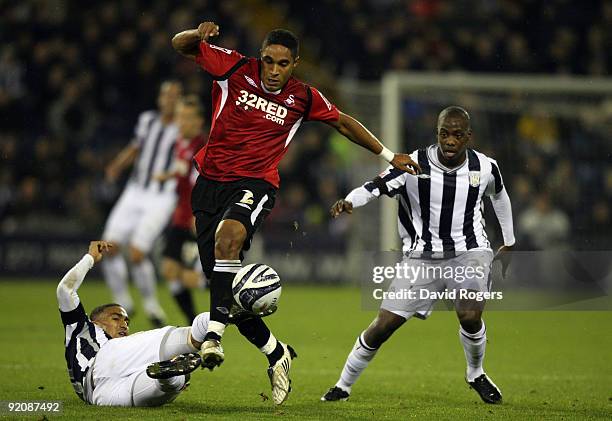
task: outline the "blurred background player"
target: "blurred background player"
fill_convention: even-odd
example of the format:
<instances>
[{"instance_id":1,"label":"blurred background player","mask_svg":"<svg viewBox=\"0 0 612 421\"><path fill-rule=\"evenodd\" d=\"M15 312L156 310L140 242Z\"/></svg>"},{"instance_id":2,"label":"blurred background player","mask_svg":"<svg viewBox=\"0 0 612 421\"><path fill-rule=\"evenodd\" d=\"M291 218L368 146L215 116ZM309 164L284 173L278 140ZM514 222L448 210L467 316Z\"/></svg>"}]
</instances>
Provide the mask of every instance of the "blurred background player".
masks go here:
<instances>
[{"instance_id":1,"label":"blurred background player","mask_svg":"<svg viewBox=\"0 0 612 421\"><path fill-rule=\"evenodd\" d=\"M432 292L459 290L489 292L491 287L489 273L493 255L483 224L481 206L484 195L490 198L503 233L504 243L498 251L497 257L501 259L505 270L508 254L515 242L511 204L496 161L467 147L472 135L470 117L463 108L453 106L445 109L439 114L437 126L437 144L415 151L411 156L418 161L423 172L418 178L390 168L370 182L350 192L345 199L335 203L331 210L332 217L336 217L343 212L352 213L353 208L362 206L382 195L399 197L398 225L403 244L404 264L420 269L413 279L397 277L391 285L389 291L415 291L415 299L383 299L378 315L370 325L358 338L346 361L339 380L320 400L327 401L348 400L352 386L386 340L412 316L422 319L429 317L436 299L422 297L421 290ZM467 363L465 379L486 403L502 403L502 393L482 369L486 344L486 328L481 318L485 301L457 298L454 304L460 324L459 335ZM429 268L451 269L453 274L465 274L470 267L475 274L480 269L483 275L460 278L455 275L428 279Z\"/></svg>"},{"instance_id":2,"label":"blurred background player","mask_svg":"<svg viewBox=\"0 0 612 421\"><path fill-rule=\"evenodd\" d=\"M203 285L202 273L197 252L197 247L195 233L195 220L191 208L191 193L197 177L197 171L194 167L192 161L194 155L206 142L203 132L204 120L204 111L201 103L196 95L190 95L182 98L178 101L176 113L176 124L180 133L175 146L173 166L169 172L161 173L156 176L156 180L163 182L176 177L177 183L178 202L165 236L166 244L163 254L162 267L162 274L169 284L169 289L188 322L192 323L196 315L191 289Z\"/></svg>"},{"instance_id":3,"label":"blurred background player","mask_svg":"<svg viewBox=\"0 0 612 421\"><path fill-rule=\"evenodd\" d=\"M299 127L304 121L321 121L327 123L353 142L381 156L395 167L411 172L407 165L418 167L407 155L395 154L380 143L376 137L352 117L341 112L316 89L292 77L292 73L299 60L299 44L296 36L287 30L279 29L269 32L262 43L260 58L249 58L235 51L210 44L206 40L219 34L219 27L213 22L204 22L196 29L181 32L173 38L173 46L181 54L193 60L213 77L213 117L208 144L194 157L200 173L192 195L192 207L195 215L200 256L205 273L210 280L211 300L211 320L205 343L202 348L203 366L214 368L224 361L224 353L220 342L227 324L232 300L232 280L241 267L243 252L249 249L253 235L273 207L280 180L277 167ZM274 340L267 346L275 401L282 404L289 391L288 373L291 365L278 367L277 362L282 355L289 355L288 348ZM273 337L261 319L252 319L255 336L251 340L260 350Z\"/></svg>"},{"instance_id":4,"label":"blurred background player","mask_svg":"<svg viewBox=\"0 0 612 421\"><path fill-rule=\"evenodd\" d=\"M117 303L104 304L93 309L89 317L78 295L77 291L90 269L113 249L113 245L103 241L91 241L87 254L72 268L67 272L58 285L56 293L61 317L65 330L65 357L71 382L75 391L80 398L89 404L105 406L159 406L173 401L187 386L190 373L200 365L201 359L195 352L201 347L201 342L193 337L203 337L209 314L205 313L198 315L193 327L176 327L172 326L141 332L137 335L129 336L129 318L125 309Z\"/></svg>"},{"instance_id":5,"label":"blurred background player","mask_svg":"<svg viewBox=\"0 0 612 421\"><path fill-rule=\"evenodd\" d=\"M121 151L106 169L106 180L113 183L126 168L134 164L132 173L122 194L109 215L103 234L103 240L114 242L122 248L126 247L130 262L134 281L142 296L145 313L154 326L163 326L165 318L165 314L156 297L156 276L155 269L149 255L157 238L166 226L176 204L176 180L159 181L154 178L155 174L168 171L172 164L178 129L174 121L176 104L182 93L182 85L176 81L166 81L161 84L157 104L159 109L140 113L133 141ZM135 308L128 287L128 268L119 247L101 264L104 277L112 292L114 300L121 305L131 314Z\"/></svg>"}]
</instances>

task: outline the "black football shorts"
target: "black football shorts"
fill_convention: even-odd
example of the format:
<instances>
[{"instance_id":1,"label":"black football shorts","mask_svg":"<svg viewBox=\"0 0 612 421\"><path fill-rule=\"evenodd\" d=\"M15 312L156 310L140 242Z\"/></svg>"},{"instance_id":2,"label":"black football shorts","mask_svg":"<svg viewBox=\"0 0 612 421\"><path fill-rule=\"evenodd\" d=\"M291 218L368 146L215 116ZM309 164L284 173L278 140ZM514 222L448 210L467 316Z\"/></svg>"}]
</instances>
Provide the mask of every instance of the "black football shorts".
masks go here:
<instances>
[{"instance_id":1,"label":"black football shorts","mask_svg":"<svg viewBox=\"0 0 612 421\"><path fill-rule=\"evenodd\" d=\"M187 229L171 225L166 231L165 236L165 246L162 254L163 256L184 264L184 266L191 267L194 262L186 261L183 251L186 244L189 245L195 243L196 239L191 229Z\"/></svg>"},{"instance_id":2,"label":"black football shorts","mask_svg":"<svg viewBox=\"0 0 612 421\"><path fill-rule=\"evenodd\" d=\"M276 188L265 180L247 178L234 181L216 181L208 179L200 175L197 180L192 192L192 209L196 220L197 240L200 257L203 269L207 277L211 276L215 263L214 251L215 245L215 233L220 222L226 219L238 220L246 227L247 235L240 256L242 261L244 252L250 248L252 238L257 229L270 212L275 202Z\"/></svg>"}]
</instances>

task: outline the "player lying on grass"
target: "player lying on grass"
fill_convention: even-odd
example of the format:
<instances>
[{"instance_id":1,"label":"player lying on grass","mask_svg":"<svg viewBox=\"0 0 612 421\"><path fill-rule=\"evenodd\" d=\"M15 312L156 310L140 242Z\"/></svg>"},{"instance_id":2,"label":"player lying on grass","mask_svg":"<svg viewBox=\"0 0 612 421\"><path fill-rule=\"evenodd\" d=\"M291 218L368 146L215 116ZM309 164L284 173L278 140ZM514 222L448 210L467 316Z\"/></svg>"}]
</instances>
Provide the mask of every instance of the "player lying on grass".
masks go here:
<instances>
[{"instance_id":1,"label":"player lying on grass","mask_svg":"<svg viewBox=\"0 0 612 421\"><path fill-rule=\"evenodd\" d=\"M339 380L321 399L325 401L347 400L352 386L386 340L412 316L424 319L428 317L436 300L431 293L454 290L458 297L453 303L460 323L459 336L467 362L466 381L486 403L501 403L502 393L485 373L482 366L487 338L485 326L481 318L485 303L471 297L460 299L461 294L489 292L491 286L489 275L493 254L483 227L481 205L484 195L489 196L503 232L504 244L497 253L506 269L508 252L514 242L511 203L502 181L496 161L467 147L472 134L469 114L461 107L448 107L439 114L437 129L438 144L413 152L412 157L419 162L422 174L415 176L390 168L371 181L349 193L345 199L337 201L330 210L333 218L344 212L348 213L383 195L399 198L398 227L403 242L404 264L416 270L408 272L414 277L395 277L388 291L406 291L415 294L395 299L390 294L382 302L378 315L370 325L358 338L346 361Z\"/></svg>"},{"instance_id":2,"label":"player lying on grass","mask_svg":"<svg viewBox=\"0 0 612 421\"><path fill-rule=\"evenodd\" d=\"M170 326L129 335L129 318L124 308L117 304L106 304L95 308L88 317L78 296L77 291L87 273L114 245L103 241L92 241L88 253L72 268L65 275L57 287L57 297L62 321L65 328L65 356L71 381L77 395L87 403L104 406L158 406L172 401L188 386L189 374L201 364L201 359L197 352L200 348L208 327L209 313L200 313L195 319L191 327L178 327ZM279 364L288 364L282 357Z\"/></svg>"}]
</instances>

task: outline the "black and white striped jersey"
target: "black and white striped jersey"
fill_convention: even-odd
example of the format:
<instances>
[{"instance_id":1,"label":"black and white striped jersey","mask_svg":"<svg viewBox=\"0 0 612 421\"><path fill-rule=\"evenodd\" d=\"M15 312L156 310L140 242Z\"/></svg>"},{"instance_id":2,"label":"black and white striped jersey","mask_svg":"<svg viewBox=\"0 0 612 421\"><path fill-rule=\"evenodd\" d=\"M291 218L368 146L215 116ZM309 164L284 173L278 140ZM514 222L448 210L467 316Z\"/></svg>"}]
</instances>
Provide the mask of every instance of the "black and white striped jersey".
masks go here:
<instances>
[{"instance_id":1,"label":"black and white striped jersey","mask_svg":"<svg viewBox=\"0 0 612 421\"><path fill-rule=\"evenodd\" d=\"M61 318L65 328L65 357L68 369L69 377L75 391L80 398L85 400L85 388L84 379L100 348L103 345L110 339L101 328L93 323L88 317L81 303L79 303L77 308L69 312L64 312L60 311Z\"/></svg>"},{"instance_id":2,"label":"black and white striped jersey","mask_svg":"<svg viewBox=\"0 0 612 421\"><path fill-rule=\"evenodd\" d=\"M175 177L163 182L154 180L155 175L169 171L173 163L175 142L178 136L178 127L174 124L163 125L158 111L147 111L140 114L135 130L135 137L132 144L139 148L139 154L131 176L130 181L147 190L152 190L162 192L174 192L176 189L176 182Z\"/></svg>"},{"instance_id":3,"label":"black and white striped jersey","mask_svg":"<svg viewBox=\"0 0 612 421\"><path fill-rule=\"evenodd\" d=\"M94 266L94 258L87 253L79 262L66 273L58 285L56 292L62 321L65 332L65 356L70 380L77 395L84 400L90 394L92 385L87 391L85 379L97 353L102 346L110 340L102 328L94 324L87 315L77 293L78 289L87 273Z\"/></svg>"},{"instance_id":4,"label":"black and white striped jersey","mask_svg":"<svg viewBox=\"0 0 612 421\"><path fill-rule=\"evenodd\" d=\"M511 205L496 161L472 149L467 149L467 158L464 163L454 168L446 168L439 160L437 154L437 145L433 145L416 151L411 154L412 159L419 163L423 173L418 177L390 167L373 180L352 191L346 199L352 202L355 207L361 206L382 194L399 198L398 227L403 243L403 252L414 251L444 256L476 248L491 248L485 231L482 210L482 198L486 195L490 197L501 226L506 246L514 244L514 240Z\"/></svg>"}]
</instances>

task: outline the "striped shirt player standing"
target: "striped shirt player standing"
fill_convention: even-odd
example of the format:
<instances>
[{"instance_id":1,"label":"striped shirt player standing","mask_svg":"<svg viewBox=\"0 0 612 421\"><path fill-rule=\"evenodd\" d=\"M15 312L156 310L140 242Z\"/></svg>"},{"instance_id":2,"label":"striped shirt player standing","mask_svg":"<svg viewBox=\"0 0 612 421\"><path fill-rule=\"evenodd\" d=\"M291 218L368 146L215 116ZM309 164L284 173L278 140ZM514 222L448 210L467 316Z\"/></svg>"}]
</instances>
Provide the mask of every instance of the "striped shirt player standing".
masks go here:
<instances>
[{"instance_id":1,"label":"striped shirt player standing","mask_svg":"<svg viewBox=\"0 0 612 421\"><path fill-rule=\"evenodd\" d=\"M398 225L405 255L403 263L404 271L397 274L387 291L406 292L401 298L384 297L377 318L359 337L347 359L338 382L321 399L325 401L347 400L353 385L384 342L407 320L413 316L423 319L428 317L436 300L432 295L446 290L456 293L455 308L460 323L459 336L467 362L466 381L486 403L501 403L501 393L482 368L486 343L486 329L481 317L485 302L467 293L479 293L483 296L490 291L490 266L494 257L485 231L481 208L484 195L489 197L501 226L504 242L497 254L506 270L509 252L515 242L511 206L497 163L483 154L467 147L472 134L469 115L464 109L454 106L445 109L439 114L437 130L438 143L410 154L419 163L422 173L416 176L406 174L390 168L374 179L349 193L346 198L335 203L331 210L334 218L343 212L352 213L353 208L362 206L382 195L399 198Z\"/></svg>"},{"instance_id":2,"label":"striped shirt player standing","mask_svg":"<svg viewBox=\"0 0 612 421\"><path fill-rule=\"evenodd\" d=\"M111 244L101 241L92 241L88 252L62 279L57 288L57 297L61 317L65 330L65 356L70 380L78 397L90 404L105 406L158 406L173 401L186 387L190 373L200 365L201 359L197 353L202 344L192 338L192 329L205 329L210 313L202 313L196 317L197 324L193 327L178 327L170 326L129 335L129 320L126 310L120 305L113 303L97 306L88 317L78 295L77 291L89 270L113 248Z\"/></svg>"},{"instance_id":3,"label":"striped shirt player standing","mask_svg":"<svg viewBox=\"0 0 612 421\"><path fill-rule=\"evenodd\" d=\"M276 191L280 181L277 167L301 124L307 121L320 121L329 124L352 141L382 156L396 168L412 172L408 165L419 167L407 155L395 154L384 147L372 134L353 118L341 112L316 89L291 76L298 63L298 40L291 32L284 30L272 30L264 40L259 58L246 57L235 51L207 43L209 37L218 35L219 27L212 22L203 22L197 29L181 32L174 37L173 46L180 53L193 60L215 79L212 90L213 108L211 129L207 145L196 155L195 159L200 175L192 194L192 205L196 221L199 250L203 268L210 280L211 302L211 320L202 350L203 365L212 369L223 362L224 354L220 342L229 319L229 310L233 301L231 287L234 276L240 270L243 251L248 250L255 231L274 205ZM276 404L284 402L289 392L290 349L277 341L260 318L253 318L238 324L238 330L268 357L273 399Z\"/></svg>"},{"instance_id":4,"label":"striped shirt player standing","mask_svg":"<svg viewBox=\"0 0 612 421\"><path fill-rule=\"evenodd\" d=\"M174 156L173 152L178 133L178 129L174 121L175 106L182 90L180 83L173 81L167 81L161 84L158 100L158 110L143 112L140 116L136 127L134 140L109 164L106 170L107 181L114 182L124 169L134 164L132 173L122 194L109 215L102 237L126 249L130 261L134 281L143 298L144 310L154 326L158 327L163 325L165 316L156 296L156 276L154 267L149 255L156 240L168 223L176 204L176 180L158 181L154 176L159 173L168 171L172 164ZM114 300L125 308L130 315L133 310L133 301L128 290L128 271L126 262L122 254L116 253L104 260L102 266L104 277L112 292Z\"/></svg>"},{"instance_id":5,"label":"striped shirt player standing","mask_svg":"<svg viewBox=\"0 0 612 421\"><path fill-rule=\"evenodd\" d=\"M196 95L188 95L179 100L176 112L176 122L179 129L179 133L174 152L174 162L170 170L156 175L156 179L162 181L173 179L177 180L177 188L178 200L165 236L165 247L163 252L162 269L162 274L169 284L169 288L176 302L188 321L192 323L196 313L190 288L196 287L203 282L200 264L198 260L197 247L194 229L195 222L191 207L191 193L197 177L197 172L192 163L194 155L206 142L203 132L204 118L204 110Z\"/></svg>"}]
</instances>

